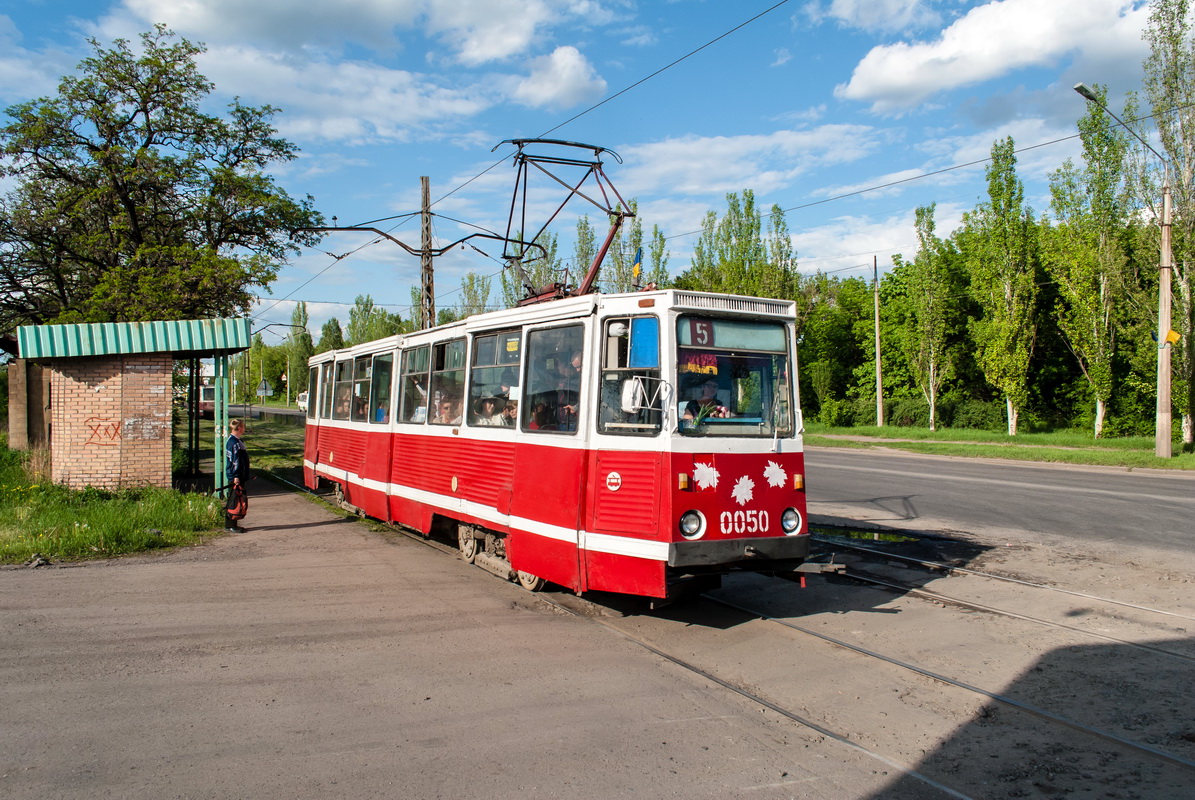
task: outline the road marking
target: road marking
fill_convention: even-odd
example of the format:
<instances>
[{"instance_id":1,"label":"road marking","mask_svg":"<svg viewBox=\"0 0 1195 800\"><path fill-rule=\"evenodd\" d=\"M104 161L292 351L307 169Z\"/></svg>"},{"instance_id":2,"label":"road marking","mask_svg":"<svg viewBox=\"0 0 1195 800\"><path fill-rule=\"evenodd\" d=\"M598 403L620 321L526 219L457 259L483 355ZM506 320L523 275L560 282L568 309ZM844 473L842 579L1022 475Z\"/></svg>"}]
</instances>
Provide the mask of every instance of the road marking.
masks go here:
<instances>
[{"instance_id":1,"label":"road marking","mask_svg":"<svg viewBox=\"0 0 1195 800\"><path fill-rule=\"evenodd\" d=\"M1134 500L1153 500L1176 503L1189 504L1195 503L1195 497L1154 495L1128 491L1120 491L1081 486L1050 486L1039 483L970 477L940 473L923 473L900 470L848 465L814 464L812 470L807 469L807 483L811 474L815 478L817 470L832 469L885 474L894 474L906 477L920 478L941 481L945 480L1007 487L1060 492L1071 492L1110 496Z\"/></svg>"}]
</instances>

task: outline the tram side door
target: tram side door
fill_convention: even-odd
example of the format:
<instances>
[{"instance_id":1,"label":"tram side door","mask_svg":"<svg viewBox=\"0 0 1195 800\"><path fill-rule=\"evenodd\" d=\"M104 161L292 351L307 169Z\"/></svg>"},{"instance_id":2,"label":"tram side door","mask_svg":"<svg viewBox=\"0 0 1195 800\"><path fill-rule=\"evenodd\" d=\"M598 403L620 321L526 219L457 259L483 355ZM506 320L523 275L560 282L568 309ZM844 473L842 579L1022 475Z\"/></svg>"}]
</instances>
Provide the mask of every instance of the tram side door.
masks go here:
<instances>
[{"instance_id":1,"label":"tram side door","mask_svg":"<svg viewBox=\"0 0 1195 800\"><path fill-rule=\"evenodd\" d=\"M590 401L585 392L584 325L577 322L527 330L511 509L512 528L507 551L513 567L577 591L583 591L580 541L585 490L588 470L586 422L591 416L585 407Z\"/></svg>"}]
</instances>

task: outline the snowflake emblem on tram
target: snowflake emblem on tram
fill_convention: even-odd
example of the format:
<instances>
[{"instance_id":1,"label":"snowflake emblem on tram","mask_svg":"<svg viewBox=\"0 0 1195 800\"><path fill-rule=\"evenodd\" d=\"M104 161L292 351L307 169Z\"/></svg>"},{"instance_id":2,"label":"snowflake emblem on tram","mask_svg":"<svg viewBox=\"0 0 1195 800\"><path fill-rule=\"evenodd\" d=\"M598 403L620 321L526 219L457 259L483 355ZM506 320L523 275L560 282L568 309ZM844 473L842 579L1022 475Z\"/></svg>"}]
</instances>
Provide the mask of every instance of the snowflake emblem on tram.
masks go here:
<instances>
[{"instance_id":1,"label":"snowflake emblem on tram","mask_svg":"<svg viewBox=\"0 0 1195 800\"><path fill-rule=\"evenodd\" d=\"M698 462L694 464L694 480L700 489L705 489L716 488L720 476L713 464L707 464Z\"/></svg>"},{"instance_id":2,"label":"snowflake emblem on tram","mask_svg":"<svg viewBox=\"0 0 1195 800\"><path fill-rule=\"evenodd\" d=\"M732 498L741 505L744 505L753 499L754 482L747 476L742 476L736 483L732 490Z\"/></svg>"},{"instance_id":3,"label":"snowflake emblem on tram","mask_svg":"<svg viewBox=\"0 0 1195 800\"><path fill-rule=\"evenodd\" d=\"M769 486L776 487L780 487L784 486L787 480L787 475L784 469L780 465L773 461L769 461L765 469L763 474Z\"/></svg>"}]
</instances>

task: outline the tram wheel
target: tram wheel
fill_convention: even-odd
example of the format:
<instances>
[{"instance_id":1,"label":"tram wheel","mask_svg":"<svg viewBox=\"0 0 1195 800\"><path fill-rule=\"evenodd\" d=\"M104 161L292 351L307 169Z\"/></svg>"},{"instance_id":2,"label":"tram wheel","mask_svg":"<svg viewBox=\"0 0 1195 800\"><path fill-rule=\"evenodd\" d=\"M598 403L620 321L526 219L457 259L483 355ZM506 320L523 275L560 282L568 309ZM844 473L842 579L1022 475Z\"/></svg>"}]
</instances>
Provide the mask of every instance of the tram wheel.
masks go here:
<instances>
[{"instance_id":1,"label":"tram wheel","mask_svg":"<svg viewBox=\"0 0 1195 800\"><path fill-rule=\"evenodd\" d=\"M467 563L474 563L478 550L478 541L473 534L472 527L461 525L458 528L458 545L462 559Z\"/></svg>"},{"instance_id":2,"label":"tram wheel","mask_svg":"<svg viewBox=\"0 0 1195 800\"><path fill-rule=\"evenodd\" d=\"M518 571L517 576L519 584L529 591L536 592L542 590L546 583L545 580L528 572L522 571Z\"/></svg>"}]
</instances>

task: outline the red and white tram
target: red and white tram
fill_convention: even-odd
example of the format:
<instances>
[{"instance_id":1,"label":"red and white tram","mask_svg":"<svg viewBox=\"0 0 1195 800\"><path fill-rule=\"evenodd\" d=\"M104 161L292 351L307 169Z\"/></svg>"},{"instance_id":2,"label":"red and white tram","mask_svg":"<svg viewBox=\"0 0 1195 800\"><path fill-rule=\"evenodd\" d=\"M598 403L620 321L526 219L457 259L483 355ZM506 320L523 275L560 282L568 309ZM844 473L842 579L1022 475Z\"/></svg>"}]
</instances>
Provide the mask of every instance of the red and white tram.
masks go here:
<instances>
[{"instance_id":1,"label":"red and white tram","mask_svg":"<svg viewBox=\"0 0 1195 800\"><path fill-rule=\"evenodd\" d=\"M664 599L717 584L724 573L740 570L766 573L798 571L809 553L800 412L795 392L794 305L786 301L673 290L612 295L591 294L470 317L460 322L317 355L311 359L304 459L306 484L331 481L344 503L375 517L420 531L456 537L464 558L535 590L548 580L576 592L607 591Z\"/></svg>"}]
</instances>

